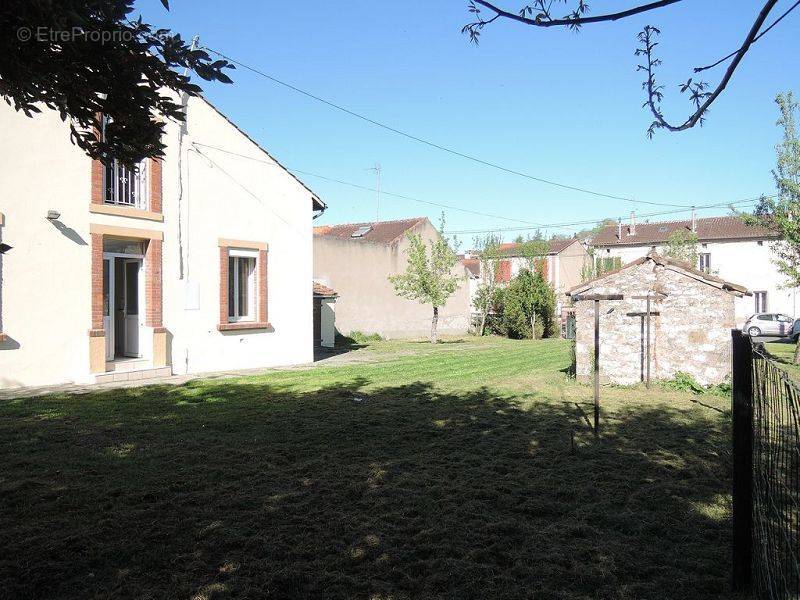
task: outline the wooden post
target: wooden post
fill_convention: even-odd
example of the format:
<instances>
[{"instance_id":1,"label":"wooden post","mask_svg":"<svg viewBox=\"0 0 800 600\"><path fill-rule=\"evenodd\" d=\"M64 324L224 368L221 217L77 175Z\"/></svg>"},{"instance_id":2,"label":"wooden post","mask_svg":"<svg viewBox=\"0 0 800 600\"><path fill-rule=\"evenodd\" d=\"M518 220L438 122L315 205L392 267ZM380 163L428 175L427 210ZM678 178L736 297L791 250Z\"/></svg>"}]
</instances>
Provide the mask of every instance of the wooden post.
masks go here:
<instances>
[{"instance_id":1,"label":"wooden post","mask_svg":"<svg viewBox=\"0 0 800 600\"><path fill-rule=\"evenodd\" d=\"M750 339L739 330L732 330L732 383L733 453L733 544L732 585L734 593L751 589L752 577L753 487L753 354Z\"/></svg>"},{"instance_id":2,"label":"wooden post","mask_svg":"<svg viewBox=\"0 0 800 600\"><path fill-rule=\"evenodd\" d=\"M600 344L599 331L600 323L599 312L600 300L597 298L594 299L594 431L595 437L599 437L600 392Z\"/></svg>"},{"instance_id":3,"label":"wooden post","mask_svg":"<svg viewBox=\"0 0 800 600\"><path fill-rule=\"evenodd\" d=\"M650 322L651 317L650 310L651 305L650 302L650 297L648 294L646 301L646 388L650 389L650 375L651 371L650 356Z\"/></svg>"}]
</instances>

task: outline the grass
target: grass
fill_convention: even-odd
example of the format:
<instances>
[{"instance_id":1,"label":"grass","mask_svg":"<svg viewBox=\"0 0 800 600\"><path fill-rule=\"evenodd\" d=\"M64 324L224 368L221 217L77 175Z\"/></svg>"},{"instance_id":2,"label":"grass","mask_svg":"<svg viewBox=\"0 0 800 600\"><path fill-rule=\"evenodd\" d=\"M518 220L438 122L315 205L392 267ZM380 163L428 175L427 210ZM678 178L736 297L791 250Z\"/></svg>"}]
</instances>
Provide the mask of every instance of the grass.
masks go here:
<instances>
[{"instance_id":1,"label":"grass","mask_svg":"<svg viewBox=\"0 0 800 600\"><path fill-rule=\"evenodd\" d=\"M339 358L358 362L237 379L199 380L177 387L106 390L82 396L53 396L0 402L0 596L11 598L368 598L703 599L728 598L730 461L727 399L670 390L610 387L603 390L602 437L596 441L587 424L592 390L567 378L571 350L563 341L515 341L487 338L444 343L378 342Z\"/></svg>"},{"instance_id":2,"label":"grass","mask_svg":"<svg viewBox=\"0 0 800 600\"><path fill-rule=\"evenodd\" d=\"M800 383L800 365L794 364L794 356L796 344L788 342L774 342L765 344L765 348L769 354L773 357L780 367L784 369L790 376L793 380Z\"/></svg>"}]
</instances>

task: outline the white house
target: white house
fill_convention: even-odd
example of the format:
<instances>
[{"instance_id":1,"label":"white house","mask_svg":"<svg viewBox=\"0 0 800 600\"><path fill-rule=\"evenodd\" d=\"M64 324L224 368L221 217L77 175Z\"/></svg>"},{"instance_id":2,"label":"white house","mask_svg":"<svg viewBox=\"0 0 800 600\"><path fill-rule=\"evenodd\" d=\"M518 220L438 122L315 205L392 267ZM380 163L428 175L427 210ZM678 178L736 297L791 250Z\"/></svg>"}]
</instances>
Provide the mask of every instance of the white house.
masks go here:
<instances>
[{"instance_id":1,"label":"white house","mask_svg":"<svg viewBox=\"0 0 800 600\"><path fill-rule=\"evenodd\" d=\"M615 265L628 263L645 256L652 251L664 253L670 236L677 231L694 232L698 239L698 269L726 280L735 281L752 292L752 296L737 297L735 301L735 317L737 326L742 326L746 318L756 312L769 312L784 313L793 317L798 315L798 289L784 287L784 279L773 262L774 254L771 247L777 240L775 235L764 228L748 226L737 216L699 218L677 221L646 223L637 223L633 212L630 222L605 227L591 240L596 260Z\"/></svg>"},{"instance_id":2,"label":"white house","mask_svg":"<svg viewBox=\"0 0 800 600\"><path fill-rule=\"evenodd\" d=\"M312 360L312 216L326 205L205 99L186 99L187 123L166 123L164 160L146 160L137 172L91 160L70 142L69 129L52 110L30 119L3 104L0 108L0 225L0 241L10 246L0 265L0 388L136 379L167 372L185 373L303 363Z\"/></svg>"}]
</instances>

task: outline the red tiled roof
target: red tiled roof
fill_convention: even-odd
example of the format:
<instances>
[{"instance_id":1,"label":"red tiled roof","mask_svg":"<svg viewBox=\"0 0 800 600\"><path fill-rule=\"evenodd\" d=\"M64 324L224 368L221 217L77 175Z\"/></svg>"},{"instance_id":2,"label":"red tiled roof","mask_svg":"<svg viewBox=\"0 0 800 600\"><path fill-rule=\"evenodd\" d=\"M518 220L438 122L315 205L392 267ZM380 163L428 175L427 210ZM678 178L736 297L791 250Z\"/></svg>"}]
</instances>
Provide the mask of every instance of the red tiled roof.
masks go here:
<instances>
[{"instance_id":1,"label":"red tiled roof","mask_svg":"<svg viewBox=\"0 0 800 600\"><path fill-rule=\"evenodd\" d=\"M460 261L461 263L473 276L478 277L480 274L480 265L478 259L473 259L461 258Z\"/></svg>"},{"instance_id":2,"label":"red tiled roof","mask_svg":"<svg viewBox=\"0 0 800 600\"><path fill-rule=\"evenodd\" d=\"M313 282L313 292L314 296L325 297L337 297L338 295L333 289L322 284L317 282Z\"/></svg>"},{"instance_id":3,"label":"red tiled roof","mask_svg":"<svg viewBox=\"0 0 800 600\"><path fill-rule=\"evenodd\" d=\"M368 242L384 244L391 244L399 240L409 230L426 221L427 217L416 217L418 218L390 221L384 221L369 223L355 223L314 227L314 235L319 236L343 239L359 242ZM362 237L352 238L352 234L362 227L371 227Z\"/></svg>"},{"instance_id":4,"label":"red tiled roof","mask_svg":"<svg viewBox=\"0 0 800 600\"><path fill-rule=\"evenodd\" d=\"M618 239L618 225L607 226L595 235L592 241L593 246L648 245L660 243L665 243L674 232L682 230L687 232L691 231L691 220L682 220L648 223L637 223L635 229L635 235L630 235L630 226L627 222L622 224L622 239ZM720 217L700 218L696 219L696 233L699 241L750 239L773 239L779 236L762 227L748 226L739 216L724 216Z\"/></svg>"},{"instance_id":5,"label":"red tiled roof","mask_svg":"<svg viewBox=\"0 0 800 600\"><path fill-rule=\"evenodd\" d=\"M556 239L548 241L549 247L548 254L557 254L576 241L576 238L568 238L564 239ZM518 249L522 244L516 243L504 243L499 245L500 251L510 256L514 256L517 255Z\"/></svg>"}]
</instances>

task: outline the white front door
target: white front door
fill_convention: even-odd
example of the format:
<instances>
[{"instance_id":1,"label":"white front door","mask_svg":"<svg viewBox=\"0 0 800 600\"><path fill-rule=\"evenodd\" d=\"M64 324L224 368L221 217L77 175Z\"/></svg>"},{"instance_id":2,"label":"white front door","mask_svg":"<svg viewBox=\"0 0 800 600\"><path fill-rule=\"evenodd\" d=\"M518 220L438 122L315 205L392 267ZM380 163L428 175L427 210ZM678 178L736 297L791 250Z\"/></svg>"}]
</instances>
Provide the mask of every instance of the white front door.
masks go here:
<instances>
[{"instance_id":1,"label":"white front door","mask_svg":"<svg viewBox=\"0 0 800 600\"><path fill-rule=\"evenodd\" d=\"M124 277L123 283L124 295L123 315L124 325L124 355L131 357L139 357L139 332L141 324L140 320L141 292L143 291L140 282L142 261L138 259L123 259Z\"/></svg>"}]
</instances>

